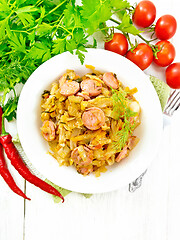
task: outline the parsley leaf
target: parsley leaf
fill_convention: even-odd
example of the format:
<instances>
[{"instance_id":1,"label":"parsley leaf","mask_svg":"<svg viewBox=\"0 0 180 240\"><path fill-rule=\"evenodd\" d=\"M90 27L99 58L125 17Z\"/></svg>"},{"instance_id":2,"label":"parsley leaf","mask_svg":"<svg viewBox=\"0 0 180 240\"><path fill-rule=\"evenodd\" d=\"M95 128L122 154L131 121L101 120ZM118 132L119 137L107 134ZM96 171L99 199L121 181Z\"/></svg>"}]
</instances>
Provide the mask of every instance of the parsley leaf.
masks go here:
<instances>
[{"instance_id":1,"label":"parsley leaf","mask_svg":"<svg viewBox=\"0 0 180 240\"><path fill-rule=\"evenodd\" d=\"M132 23L132 21L130 17L127 13L126 11L123 16L122 21L119 26L116 27L116 29L120 30L124 33L128 33L127 32L131 34L136 35L142 32L143 31L139 31Z\"/></svg>"},{"instance_id":2,"label":"parsley leaf","mask_svg":"<svg viewBox=\"0 0 180 240\"><path fill-rule=\"evenodd\" d=\"M7 18L1 21L0 22L0 40L4 39L6 35L6 29L8 25L8 19Z\"/></svg>"},{"instance_id":3,"label":"parsley leaf","mask_svg":"<svg viewBox=\"0 0 180 240\"><path fill-rule=\"evenodd\" d=\"M111 20L117 24L116 28L125 34L130 33L134 35L138 34L140 31L136 29L132 22L131 17L131 6L127 0L83 0L79 6L75 0L25 0L14 0L12 1L0 0L0 55L1 59L0 64L0 91L3 92L3 98L2 105L6 102L10 105L15 106L9 102L7 93L13 90L15 99L16 95L15 86L19 83L24 83L35 69L44 62L57 54L67 51L77 55L82 64L83 64L87 47L97 47L96 34L98 31L107 38L115 27L109 24ZM112 19L113 14L119 17L119 22ZM89 45L88 41L93 40L93 44ZM8 111L16 112L12 107Z\"/></svg>"},{"instance_id":4,"label":"parsley leaf","mask_svg":"<svg viewBox=\"0 0 180 240\"><path fill-rule=\"evenodd\" d=\"M26 53L26 37L25 39L21 33L19 34L12 33L11 36L11 37L8 42L10 46L14 51Z\"/></svg>"},{"instance_id":5,"label":"parsley leaf","mask_svg":"<svg viewBox=\"0 0 180 240\"><path fill-rule=\"evenodd\" d=\"M29 25L29 24L32 25L33 25L34 21L34 20L33 16L27 13L22 12L17 14L21 21L25 27Z\"/></svg>"},{"instance_id":6,"label":"parsley leaf","mask_svg":"<svg viewBox=\"0 0 180 240\"><path fill-rule=\"evenodd\" d=\"M90 34L94 33L99 28L99 24L103 22L106 22L110 18L112 14L111 9L111 1L109 0L82 0L82 7L81 14L84 20L84 27L87 28L87 32Z\"/></svg>"},{"instance_id":7,"label":"parsley leaf","mask_svg":"<svg viewBox=\"0 0 180 240\"><path fill-rule=\"evenodd\" d=\"M59 39L61 38L55 40L54 39L53 44L52 48L53 47L52 53L55 54L63 53L65 51L66 47L66 40L64 39Z\"/></svg>"},{"instance_id":8,"label":"parsley leaf","mask_svg":"<svg viewBox=\"0 0 180 240\"><path fill-rule=\"evenodd\" d=\"M83 50L84 52L88 50L83 49L82 51L80 48L76 50L76 54L77 54L81 62L81 64L83 64L85 57L85 56L82 52Z\"/></svg>"},{"instance_id":9,"label":"parsley leaf","mask_svg":"<svg viewBox=\"0 0 180 240\"><path fill-rule=\"evenodd\" d=\"M43 62L49 59L50 57L51 59L50 44L49 45L44 42L36 42L33 46L29 51L28 57L34 59L41 59L42 61Z\"/></svg>"},{"instance_id":10,"label":"parsley leaf","mask_svg":"<svg viewBox=\"0 0 180 240\"><path fill-rule=\"evenodd\" d=\"M72 38L66 42L66 50L73 54L73 50L77 48L77 45L74 39Z\"/></svg>"},{"instance_id":11,"label":"parsley leaf","mask_svg":"<svg viewBox=\"0 0 180 240\"><path fill-rule=\"evenodd\" d=\"M11 10L11 9L9 5L6 0L1 0L0 3L0 10L1 8L0 15L0 19L3 18L5 18L10 14Z\"/></svg>"},{"instance_id":12,"label":"parsley leaf","mask_svg":"<svg viewBox=\"0 0 180 240\"><path fill-rule=\"evenodd\" d=\"M76 27L82 27L81 15L79 13L81 8L78 6L73 6L70 2L68 5L67 3L66 9L64 11L63 24L68 30L73 29Z\"/></svg>"},{"instance_id":13,"label":"parsley leaf","mask_svg":"<svg viewBox=\"0 0 180 240\"><path fill-rule=\"evenodd\" d=\"M8 121L13 121L11 120L16 119L16 112L17 108L18 98L12 99L14 98L9 98L7 102L3 107L3 115L7 120Z\"/></svg>"},{"instance_id":14,"label":"parsley leaf","mask_svg":"<svg viewBox=\"0 0 180 240\"><path fill-rule=\"evenodd\" d=\"M54 27L50 25L45 22L44 22L38 26L36 30L36 34L40 37L43 37L44 35L51 34L53 28Z\"/></svg>"},{"instance_id":15,"label":"parsley leaf","mask_svg":"<svg viewBox=\"0 0 180 240\"><path fill-rule=\"evenodd\" d=\"M111 4L113 8L118 9L118 11L123 9L130 8L131 7L130 3L126 0L117 0L119 1L115 0L111 0Z\"/></svg>"}]
</instances>

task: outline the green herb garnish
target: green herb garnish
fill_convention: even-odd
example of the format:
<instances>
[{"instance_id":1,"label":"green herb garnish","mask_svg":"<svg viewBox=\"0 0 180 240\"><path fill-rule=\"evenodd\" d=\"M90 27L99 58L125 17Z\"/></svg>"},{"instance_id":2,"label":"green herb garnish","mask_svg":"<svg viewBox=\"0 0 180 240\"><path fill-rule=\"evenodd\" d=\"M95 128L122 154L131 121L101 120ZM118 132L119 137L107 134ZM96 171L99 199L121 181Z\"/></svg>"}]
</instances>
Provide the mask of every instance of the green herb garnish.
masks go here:
<instances>
[{"instance_id":1,"label":"green herb garnish","mask_svg":"<svg viewBox=\"0 0 180 240\"><path fill-rule=\"evenodd\" d=\"M116 137L117 140L113 142L114 146L117 149L115 150L121 151L127 142L128 139L130 135L132 135L134 129L135 123L133 123L132 118L133 117L137 115L137 113L132 111L129 107L128 105L127 96L127 92L126 92L122 89L118 90L114 90L112 89L113 111L113 113L116 119L116 120L121 119L122 119L123 124L121 128L116 134L117 138Z\"/></svg>"},{"instance_id":2,"label":"green herb garnish","mask_svg":"<svg viewBox=\"0 0 180 240\"><path fill-rule=\"evenodd\" d=\"M81 83L82 82L82 78L79 78L75 80L76 82Z\"/></svg>"}]
</instances>

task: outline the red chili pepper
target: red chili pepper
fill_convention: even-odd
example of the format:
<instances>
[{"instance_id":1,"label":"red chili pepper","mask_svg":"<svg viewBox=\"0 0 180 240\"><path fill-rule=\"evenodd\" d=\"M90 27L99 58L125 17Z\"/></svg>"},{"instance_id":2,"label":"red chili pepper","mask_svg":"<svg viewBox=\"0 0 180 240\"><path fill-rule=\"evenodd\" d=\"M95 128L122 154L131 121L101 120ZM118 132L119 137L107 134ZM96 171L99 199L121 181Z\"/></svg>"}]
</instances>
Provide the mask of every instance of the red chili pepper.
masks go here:
<instances>
[{"instance_id":1,"label":"red chili pepper","mask_svg":"<svg viewBox=\"0 0 180 240\"><path fill-rule=\"evenodd\" d=\"M16 184L7 167L7 166L4 156L2 145L0 145L0 174L11 189L14 192L19 195L28 200L32 200L26 196Z\"/></svg>"},{"instance_id":2,"label":"red chili pepper","mask_svg":"<svg viewBox=\"0 0 180 240\"><path fill-rule=\"evenodd\" d=\"M60 197L63 201L64 203L64 199L60 192L58 191L53 187L30 172L30 171L25 164L22 159L14 145L12 141L12 138L10 134L7 135L1 136L0 137L0 142L4 148L6 154L9 159L10 159L11 163L19 173L24 179L45 191L56 196Z\"/></svg>"},{"instance_id":3,"label":"red chili pepper","mask_svg":"<svg viewBox=\"0 0 180 240\"><path fill-rule=\"evenodd\" d=\"M24 179L38 187L46 192L47 192L56 196L60 197L64 203L64 199L60 192L58 191L52 186L39 178L30 172L30 171L23 161L12 141L12 138L10 134L6 133L5 134L4 126L3 124L2 132L3 130L3 134L0 137L0 142L2 145L4 149L7 156L11 162L11 163L19 173Z\"/></svg>"},{"instance_id":4,"label":"red chili pepper","mask_svg":"<svg viewBox=\"0 0 180 240\"><path fill-rule=\"evenodd\" d=\"M3 149L1 143L0 145L0 174L11 189L12 191L26 199L30 200L30 198L27 198L27 197L16 184L7 167L6 161L4 157L4 154ZM2 110L0 107L0 132L1 134L2 117Z\"/></svg>"}]
</instances>

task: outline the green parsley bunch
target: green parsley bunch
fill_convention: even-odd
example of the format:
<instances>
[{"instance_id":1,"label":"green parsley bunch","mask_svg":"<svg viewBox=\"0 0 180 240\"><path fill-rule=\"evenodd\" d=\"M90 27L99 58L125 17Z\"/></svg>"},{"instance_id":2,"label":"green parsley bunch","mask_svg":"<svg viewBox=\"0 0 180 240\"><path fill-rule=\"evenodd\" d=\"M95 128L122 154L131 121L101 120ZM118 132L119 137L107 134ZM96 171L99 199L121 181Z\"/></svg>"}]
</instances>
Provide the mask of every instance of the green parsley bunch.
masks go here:
<instances>
[{"instance_id":1,"label":"green parsley bunch","mask_svg":"<svg viewBox=\"0 0 180 240\"><path fill-rule=\"evenodd\" d=\"M16 110L18 99L15 86L19 83L24 83L35 69L44 62L54 56L63 52L68 51L73 54L77 54L82 64L84 60L84 53L87 47L97 47L97 42L93 34L98 31L105 35L104 38L108 38L115 27L107 25L107 21L111 20L111 22L116 21L111 17L115 15L118 19L118 23L115 28L121 31L126 35L130 34L137 35L140 33L132 23L131 17L133 8L126 0L84 0L78 5L75 0L0 0L0 80L1 104L6 117L9 121L16 117ZM91 35L95 42L91 46L88 40ZM10 92L12 92L13 97L8 98Z\"/></svg>"}]
</instances>

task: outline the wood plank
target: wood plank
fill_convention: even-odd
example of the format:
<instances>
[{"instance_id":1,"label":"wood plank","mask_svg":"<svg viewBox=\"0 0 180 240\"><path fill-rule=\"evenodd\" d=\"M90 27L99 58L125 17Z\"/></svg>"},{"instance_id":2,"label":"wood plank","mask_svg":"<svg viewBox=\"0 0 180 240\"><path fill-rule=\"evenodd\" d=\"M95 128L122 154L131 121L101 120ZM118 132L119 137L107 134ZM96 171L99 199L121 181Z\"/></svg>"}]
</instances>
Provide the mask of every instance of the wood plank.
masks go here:
<instances>
[{"instance_id":1,"label":"wood plank","mask_svg":"<svg viewBox=\"0 0 180 240\"><path fill-rule=\"evenodd\" d=\"M4 181L2 177L0 175L0 239L3 240L15 240L15 239L19 240L23 240L23 236L24 216L24 199L13 192L12 191ZM11 165L9 160L5 159L7 160L8 167L15 181L22 191L24 191L24 180L18 173ZM7 131L11 133L13 137L16 133L16 129L15 122L13 122L7 126L6 127Z\"/></svg>"},{"instance_id":2,"label":"wood plank","mask_svg":"<svg viewBox=\"0 0 180 240\"><path fill-rule=\"evenodd\" d=\"M27 192L28 196L32 196L32 202L27 202L26 208L25 227L25 240L29 240L37 238L54 239L58 236L63 236L63 239L69 239L76 238L83 239L85 235L87 239L92 239L95 235L97 239L112 239L112 235L117 236L124 240L136 239L141 240L155 240L153 239L163 240L166 238L167 228L168 181L167 177L168 173L168 167L169 151L167 147L169 144L169 128L165 129L163 138L164 140L161 145L161 149L164 148L165 152L160 152L149 168L147 173L144 178L142 187L134 193L128 193L128 186L113 192L104 194L97 194L89 199L86 199L77 193L73 193L66 197L65 203L61 204L55 204L52 200L46 193L42 192L30 184L27 184ZM160 228L156 227L160 224Z\"/></svg>"},{"instance_id":3,"label":"wood plank","mask_svg":"<svg viewBox=\"0 0 180 240\"><path fill-rule=\"evenodd\" d=\"M32 202L28 202L26 206L25 231L25 240L40 239L50 239L54 240L58 238L68 239L96 239L151 240L177 239L179 235L179 224L177 220L180 216L179 201L180 203L180 191L179 184L180 180L179 167L179 161L180 151L179 142L180 130L179 126L180 114L175 120L173 119L171 125L167 126L164 131L159 153L148 169L147 173L143 179L142 187L134 193L129 193L126 186L116 191L110 193L93 195L90 199L86 199L77 193L73 193L67 196L64 204L54 204L52 198L28 183L27 186L27 194L32 198ZM174 14L180 23L179 15L176 4L176 0L170 2L162 0L153 0L157 8L157 18L166 13ZM144 72L154 74L165 81L164 71L153 66ZM180 56L180 52L178 49L180 35L177 34L173 41L177 49L177 55ZM129 2L134 3L132 0Z\"/></svg>"},{"instance_id":4,"label":"wood plank","mask_svg":"<svg viewBox=\"0 0 180 240\"><path fill-rule=\"evenodd\" d=\"M0 229L0 239L5 240L9 240L14 239L23 240L23 235L24 215L24 199L13 192L11 190L7 185L2 178L1 176L0 179ZM9 168L18 186L23 190L24 188L24 180L19 176L18 175L16 171L9 166Z\"/></svg>"},{"instance_id":5,"label":"wood plank","mask_svg":"<svg viewBox=\"0 0 180 240\"><path fill-rule=\"evenodd\" d=\"M179 140L180 134L180 124L179 126L180 120L180 109L176 114L173 120L172 125L170 139L171 139L169 149L171 149L170 153L169 166L169 186L168 203L167 210L168 218L167 239L177 239L177 236L179 236L179 223L178 219L180 218L180 206L179 208L180 202L180 185L179 187L180 181L180 138Z\"/></svg>"}]
</instances>

